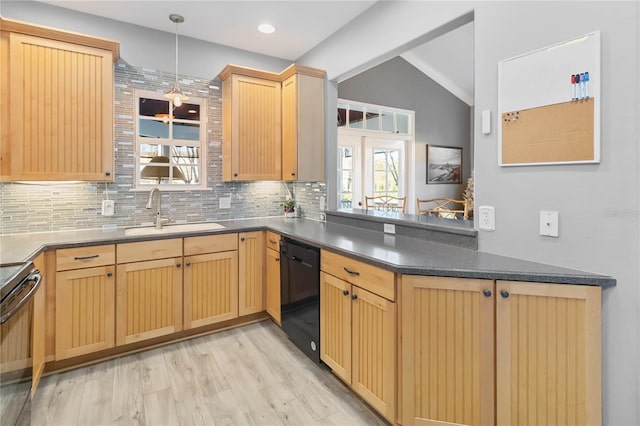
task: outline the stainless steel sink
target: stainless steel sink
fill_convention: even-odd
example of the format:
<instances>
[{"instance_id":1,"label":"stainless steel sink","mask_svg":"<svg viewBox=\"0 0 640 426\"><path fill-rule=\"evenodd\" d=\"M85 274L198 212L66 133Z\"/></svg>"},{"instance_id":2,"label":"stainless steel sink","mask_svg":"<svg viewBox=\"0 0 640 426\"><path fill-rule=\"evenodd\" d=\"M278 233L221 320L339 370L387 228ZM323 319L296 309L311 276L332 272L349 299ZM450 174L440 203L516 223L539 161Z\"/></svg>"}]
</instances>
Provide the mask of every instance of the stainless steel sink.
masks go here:
<instances>
[{"instance_id":1,"label":"stainless steel sink","mask_svg":"<svg viewBox=\"0 0 640 426\"><path fill-rule=\"evenodd\" d=\"M158 235L174 233L189 232L203 231L224 229L225 226L215 223L207 222L209 223L197 223L185 224L165 225L160 229L156 229L155 226L130 228L125 229L125 235L129 236L144 235Z\"/></svg>"}]
</instances>

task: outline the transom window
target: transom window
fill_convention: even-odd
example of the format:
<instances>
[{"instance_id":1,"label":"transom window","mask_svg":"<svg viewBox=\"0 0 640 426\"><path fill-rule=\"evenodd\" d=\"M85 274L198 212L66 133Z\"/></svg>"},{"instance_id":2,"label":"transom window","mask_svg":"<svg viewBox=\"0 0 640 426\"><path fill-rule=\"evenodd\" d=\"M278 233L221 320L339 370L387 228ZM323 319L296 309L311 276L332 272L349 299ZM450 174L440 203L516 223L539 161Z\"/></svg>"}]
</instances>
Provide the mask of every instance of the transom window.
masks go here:
<instances>
[{"instance_id":1,"label":"transom window","mask_svg":"<svg viewBox=\"0 0 640 426\"><path fill-rule=\"evenodd\" d=\"M136 133L137 157L136 187L143 188L159 186L165 189L204 189L206 185L206 141L206 100L193 98L178 107L174 106L171 101L163 97L162 93L142 91L136 91L136 115L137 129Z\"/></svg>"}]
</instances>

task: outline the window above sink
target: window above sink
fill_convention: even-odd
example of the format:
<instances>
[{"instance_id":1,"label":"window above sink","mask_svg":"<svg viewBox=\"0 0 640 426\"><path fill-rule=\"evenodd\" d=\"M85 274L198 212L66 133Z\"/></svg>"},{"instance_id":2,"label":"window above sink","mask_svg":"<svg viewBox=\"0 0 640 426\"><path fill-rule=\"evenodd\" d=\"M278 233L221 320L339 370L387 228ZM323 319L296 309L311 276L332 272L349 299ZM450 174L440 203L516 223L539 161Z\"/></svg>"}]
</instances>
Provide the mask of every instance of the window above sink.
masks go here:
<instances>
[{"instance_id":1,"label":"window above sink","mask_svg":"<svg viewBox=\"0 0 640 426\"><path fill-rule=\"evenodd\" d=\"M176 106L161 93L138 90L136 96L136 189L147 189L158 187L164 189L206 189L206 118L206 100L192 97L180 106Z\"/></svg>"}]
</instances>

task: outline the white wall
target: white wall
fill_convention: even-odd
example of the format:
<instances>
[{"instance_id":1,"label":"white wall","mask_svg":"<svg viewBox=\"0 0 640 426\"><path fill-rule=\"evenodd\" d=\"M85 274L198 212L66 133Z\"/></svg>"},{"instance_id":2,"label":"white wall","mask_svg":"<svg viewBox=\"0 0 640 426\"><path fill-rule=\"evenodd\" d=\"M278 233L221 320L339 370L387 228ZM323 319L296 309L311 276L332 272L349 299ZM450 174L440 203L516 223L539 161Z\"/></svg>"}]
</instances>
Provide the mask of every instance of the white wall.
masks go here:
<instances>
[{"instance_id":1,"label":"white wall","mask_svg":"<svg viewBox=\"0 0 640 426\"><path fill-rule=\"evenodd\" d=\"M1 0L0 5L0 13L3 17L116 40L120 42L121 60L133 65L164 71L175 72L175 33L164 32L79 12L33 1L13 1ZM229 63L278 72L290 65L290 61L285 60L191 38L179 36L179 74L212 79ZM183 25L189 25L186 21Z\"/></svg>"},{"instance_id":2,"label":"white wall","mask_svg":"<svg viewBox=\"0 0 640 426\"><path fill-rule=\"evenodd\" d=\"M497 2L484 1L473 3L475 26L475 110L474 154L476 187L476 205L488 204L496 207L496 232L480 232L479 250L611 275L619 284L603 293L603 422L609 425L640 425L640 219L639 182L640 153L638 148L640 107L639 67L640 57L640 2L581 2L578 8L576 2ZM500 168L497 164L497 65L500 60L582 34L596 29L602 30L602 162L597 165L589 165ZM329 78L334 80L326 89L335 96L335 82L374 66L439 30L438 26L468 13L469 2L380 2L298 61L327 69ZM336 126L331 120L326 120L328 201L335 204ZM560 211L560 237L556 239L537 236L538 212L541 208ZM480 116L483 109L492 109L494 132L486 137L480 133ZM327 105L328 117L333 117L336 105Z\"/></svg>"}]
</instances>

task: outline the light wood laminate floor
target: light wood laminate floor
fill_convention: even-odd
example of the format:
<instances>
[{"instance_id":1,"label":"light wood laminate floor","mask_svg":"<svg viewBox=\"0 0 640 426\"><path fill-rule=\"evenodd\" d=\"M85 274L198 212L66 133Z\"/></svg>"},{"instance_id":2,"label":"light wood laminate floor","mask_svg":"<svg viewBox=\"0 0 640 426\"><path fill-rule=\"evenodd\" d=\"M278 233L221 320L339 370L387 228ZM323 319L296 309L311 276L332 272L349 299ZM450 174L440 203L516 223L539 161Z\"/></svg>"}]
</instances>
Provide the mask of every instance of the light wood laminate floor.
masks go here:
<instances>
[{"instance_id":1,"label":"light wood laminate floor","mask_svg":"<svg viewBox=\"0 0 640 426\"><path fill-rule=\"evenodd\" d=\"M32 406L32 425L220 425L385 425L384 421L378 417L329 371L316 365L296 348L271 320L257 323L200 337L43 378Z\"/></svg>"}]
</instances>

